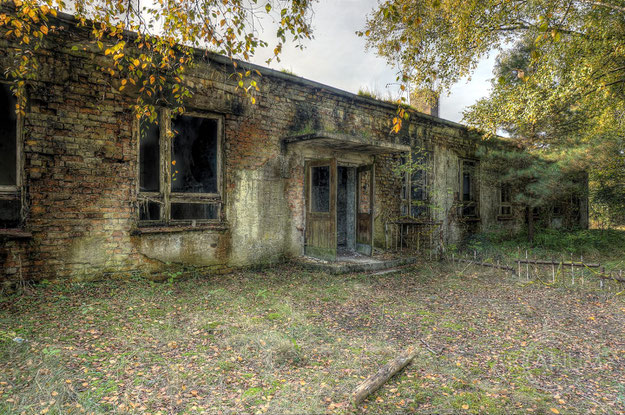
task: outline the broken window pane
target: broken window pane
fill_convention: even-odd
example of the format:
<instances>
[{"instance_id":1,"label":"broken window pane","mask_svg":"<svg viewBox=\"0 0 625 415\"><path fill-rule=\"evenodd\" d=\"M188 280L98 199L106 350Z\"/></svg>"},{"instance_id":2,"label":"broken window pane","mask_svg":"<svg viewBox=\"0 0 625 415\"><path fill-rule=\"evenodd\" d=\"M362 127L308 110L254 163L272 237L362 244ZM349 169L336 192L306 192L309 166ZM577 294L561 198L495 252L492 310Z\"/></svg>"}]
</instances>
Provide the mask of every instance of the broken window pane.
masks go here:
<instances>
[{"instance_id":1,"label":"broken window pane","mask_svg":"<svg viewBox=\"0 0 625 415\"><path fill-rule=\"evenodd\" d=\"M175 135L173 139L171 159L172 184L170 189L174 192L187 193L218 193L217 155L218 151L218 120L189 116L181 116L172 121L172 129Z\"/></svg>"},{"instance_id":2,"label":"broken window pane","mask_svg":"<svg viewBox=\"0 0 625 415\"><path fill-rule=\"evenodd\" d=\"M359 172L358 176L359 202L359 207L358 209L359 213L370 213L371 209L371 173L368 169L363 171Z\"/></svg>"},{"instance_id":3,"label":"broken window pane","mask_svg":"<svg viewBox=\"0 0 625 415\"><path fill-rule=\"evenodd\" d=\"M511 189L509 185L503 184L501 187L501 203L503 204L507 204L511 203Z\"/></svg>"},{"instance_id":4,"label":"broken window pane","mask_svg":"<svg viewBox=\"0 0 625 415\"><path fill-rule=\"evenodd\" d=\"M146 121L141 123L140 130L140 191L145 192L158 192L160 188L160 129L158 124Z\"/></svg>"},{"instance_id":5,"label":"broken window pane","mask_svg":"<svg viewBox=\"0 0 625 415\"><path fill-rule=\"evenodd\" d=\"M218 206L215 204L187 203L171 203L171 218L174 220L193 220L218 219Z\"/></svg>"},{"instance_id":6,"label":"broken window pane","mask_svg":"<svg viewBox=\"0 0 625 415\"><path fill-rule=\"evenodd\" d=\"M330 166L322 166L320 167L311 167L311 212L330 212Z\"/></svg>"},{"instance_id":7,"label":"broken window pane","mask_svg":"<svg viewBox=\"0 0 625 415\"><path fill-rule=\"evenodd\" d=\"M462 200L465 201L470 201L472 200L471 195L471 176L469 172L464 170L463 175L463 195Z\"/></svg>"},{"instance_id":8,"label":"broken window pane","mask_svg":"<svg viewBox=\"0 0 625 415\"><path fill-rule=\"evenodd\" d=\"M464 202L462 213L463 216L476 216L477 212L475 188L475 183L476 163L472 161L462 161L461 175L461 201Z\"/></svg>"},{"instance_id":9,"label":"broken window pane","mask_svg":"<svg viewBox=\"0 0 625 415\"><path fill-rule=\"evenodd\" d=\"M19 199L0 199L0 228L9 228L18 226L20 224L20 220L21 214L20 215L21 205Z\"/></svg>"},{"instance_id":10,"label":"broken window pane","mask_svg":"<svg viewBox=\"0 0 625 415\"><path fill-rule=\"evenodd\" d=\"M8 84L0 83L0 185L16 186L17 182L17 146L16 133L17 129L16 100L12 93Z\"/></svg>"},{"instance_id":11,"label":"broken window pane","mask_svg":"<svg viewBox=\"0 0 625 415\"><path fill-rule=\"evenodd\" d=\"M139 207L139 215L141 221L151 221L160 220L160 205L158 202L150 201L141 201Z\"/></svg>"}]
</instances>

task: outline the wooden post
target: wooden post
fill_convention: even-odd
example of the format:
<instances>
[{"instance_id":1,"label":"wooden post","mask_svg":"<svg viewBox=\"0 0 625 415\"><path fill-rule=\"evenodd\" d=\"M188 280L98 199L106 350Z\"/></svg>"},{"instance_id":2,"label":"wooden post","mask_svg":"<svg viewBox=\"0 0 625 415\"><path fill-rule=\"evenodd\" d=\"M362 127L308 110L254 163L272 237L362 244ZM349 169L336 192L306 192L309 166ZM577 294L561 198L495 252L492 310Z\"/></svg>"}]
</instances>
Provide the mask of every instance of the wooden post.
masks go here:
<instances>
[{"instance_id":1,"label":"wooden post","mask_svg":"<svg viewBox=\"0 0 625 415\"><path fill-rule=\"evenodd\" d=\"M576 284L575 283L574 267L573 260L573 255L571 252L570 256L571 260L571 271L572 285Z\"/></svg>"},{"instance_id":2,"label":"wooden post","mask_svg":"<svg viewBox=\"0 0 625 415\"><path fill-rule=\"evenodd\" d=\"M526 249L525 253L526 265L526 278L528 282L530 280L529 273L529 265L528 256L528 252Z\"/></svg>"},{"instance_id":3,"label":"wooden post","mask_svg":"<svg viewBox=\"0 0 625 415\"><path fill-rule=\"evenodd\" d=\"M603 265L600 270L601 274L601 277L604 277L605 275L605 268ZM604 285L603 278L600 278L600 288L603 289L604 287Z\"/></svg>"},{"instance_id":4,"label":"wooden post","mask_svg":"<svg viewBox=\"0 0 625 415\"><path fill-rule=\"evenodd\" d=\"M581 255L580 258L580 262L582 267L581 268L581 285L584 286L584 264L583 255Z\"/></svg>"},{"instance_id":5,"label":"wooden post","mask_svg":"<svg viewBox=\"0 0 625 415\"><path fill-rule=\"evenodd\" d=\"M555 262L552 257L552 284L555 284Z\"/></svg>"}]
</instances>

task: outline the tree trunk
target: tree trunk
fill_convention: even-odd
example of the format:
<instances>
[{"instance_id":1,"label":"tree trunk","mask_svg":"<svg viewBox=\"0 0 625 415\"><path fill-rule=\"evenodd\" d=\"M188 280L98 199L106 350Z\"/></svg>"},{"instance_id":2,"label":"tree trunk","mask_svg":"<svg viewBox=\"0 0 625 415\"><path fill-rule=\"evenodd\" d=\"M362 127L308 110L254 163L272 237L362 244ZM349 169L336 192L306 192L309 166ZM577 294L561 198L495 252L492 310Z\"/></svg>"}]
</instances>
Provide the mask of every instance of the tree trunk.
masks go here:
<instances>
[{"instance_id":1,"label":"tree trunk","mask_svg":"<svg viewBox=\"0 0 625 415\"><path fill-rule=\"evenodd\" d=\"M354 404L358 404L364 400L369 395L378 389L388 380L394 375L406 366L413 360L417 353L411 346L405 353L390 362L378 370L378 372L361 383L356 389L353 394L353 399Z\"/></svg>"}]
</instances>

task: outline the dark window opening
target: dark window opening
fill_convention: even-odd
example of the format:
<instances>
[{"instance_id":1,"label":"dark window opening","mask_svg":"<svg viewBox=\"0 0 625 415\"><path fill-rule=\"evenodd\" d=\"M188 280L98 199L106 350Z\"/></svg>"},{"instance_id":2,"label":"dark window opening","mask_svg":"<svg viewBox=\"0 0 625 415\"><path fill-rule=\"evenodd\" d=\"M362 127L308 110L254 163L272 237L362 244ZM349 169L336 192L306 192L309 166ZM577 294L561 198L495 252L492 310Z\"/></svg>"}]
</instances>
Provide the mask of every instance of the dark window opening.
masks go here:
<instances>
[{"instance_id":1,"label":"dark window opening","mask_svg":"<svg viewBox=\"0 0 625 415\"><path fill-rule=\"evenodd\" d=\"M17 186L17 127L16 100L8 84L0 83L0 185L5 186Z\"/></svg>"},{"instance_id":2,"label":"dark window opening","mask_svg":"<svg viewBox=\"0 0 625 415\"><path fill-rule=\"evenodd\" d=\"M462 212L462 216L473 217L477 216L476 176L476 161L463 160L461 164L461 192Z\"/></svg>"},{"instance_id":3,"label":"dark window opening","mask_svg":"<svg viewBox=\"0 0 625 415\"><path fill-rule=\"evenodd\" d=\"M199 220L218 219L218 206L215 204L187 203L171 203L171 216L173 220Z\"/></svg>"},{"instance_id":4,"label":"dark window opening","mask_svg":"<svg viewBox=\"0 0 625 415\"><path fill-rule=\"evenodd\" d=\"M140 128L140 191L145 192L158 192L160 189L160 127L155 123L142 122Z\"/></svg>"},{"instance_id":5,"label":"dark window opening","mask_svg":"<svg viewBox=\"0 0 625 415\"><path fill-rule=\"evenodd\" d=\"M19 166L17 130L16 100L8 84L0 83L0 228L9 228L18 227L21 223L22 216L21 195L18 170Z\"/></svg>"},{"instance_id":6,"label":"dark window opening","mask_svg":"<svg viewBox=\"0 0 625 415\"><path fill-rule=\"evenodd\" d=\"M411 153L410 158L402 157L401 162L407 169L403 174L401 197L402 201L401 206L401 215L415 218L427 216L428 212L427 202L428 196L427 190L428 180L427 167L430 154L422 150L420 151Z\"/></svg>"},{"instance_id":7,"label":"dark window opening","mask_svg":"<svg viewBox=\"0 0 625 415\"><path fill-rule=\"evenodd\" d=\"M156 221L160 220L161 216L161 210L160 203L152 201L143 201L140 205L139 210L140 208L140 220L145 221Z\"/></svg>"},{"instance_id":8,"label":"dark window opening","mask_svg":"<svg viewBox=\"0 0 625 415\"><path fill-rule=\"evenodd\" d=\"M185 221L219 220L221 215L220 175L220 135L222 130L220 118L185 115L172 119L167 109L160 109L158 123L139 122L139 177L138 218L142 225L179 223ZM172 131L173 137L163 131ZM160 183L169 183L163 187Z\"/></svg>"},{"instance_id":9,"label":"dark window opening","mask_svg":"<svg viewBox=\"0 0 625 415\"><path fill-rule=\"evenodd\" d=\"M173 141L171 159L172 180L171 185L172 192L187 193L218 193L217 153L218 125L217 120L190 116L180 116L173 121L172 126L175 135Z\"/></svg>"},{"instance_id":10,"label":"dark window opening","mask_svg":"<svg viewBox=\"0 0 625 415\"><path fill-rule=\"evenodd\" d=\"M14 198L12 199L0 199L0 228L11 228L16 227L20 225L21 217L21 204L20 199Z\"/></svg>"},{"instance_id":11,"label":"dark window opening","mask_svg":"<svg viewBox=\"0 0 625 415\"><path fill-rule=\"evenodd\" d=\"M330 212L330 166L311 167L311 212Z\"/></svg>"}]
</instances>

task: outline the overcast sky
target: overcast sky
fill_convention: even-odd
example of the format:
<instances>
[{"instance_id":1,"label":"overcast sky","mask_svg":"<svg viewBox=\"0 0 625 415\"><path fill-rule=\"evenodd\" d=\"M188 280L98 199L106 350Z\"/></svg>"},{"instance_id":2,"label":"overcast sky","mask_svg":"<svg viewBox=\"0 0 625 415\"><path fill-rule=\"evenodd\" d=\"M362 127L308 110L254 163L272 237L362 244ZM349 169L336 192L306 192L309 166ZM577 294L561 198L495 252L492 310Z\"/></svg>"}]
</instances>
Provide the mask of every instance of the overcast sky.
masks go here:
<instances>
[{"instance_id":1,"label":"overcast sky","mask_svg":"<svg viewBox=\"0 0 625 415\"><path fill-rule=\"evenodd\" d=\"M273 69L287 69L302 77L355 93L360 89L367 89L378 93L385 97L389 94L396 95L398 86L394 85L396 77L395 71L381 58L376 56L373 51L365 52L365 40L356 36L355 32L364 28L366 15L377 5L377 0L321 0L313 5L314 9L313 25L314 29L314 39L305 43L306 47L303 51L289 45L283 51L280 62L271 63ZM494 58L494 56L481 63L470 82L463 81L453 87L449 96L442 95L440 105L440 117L460 123L463 109L488 93ZM266 66L264 62L273 53L270 49L257 54L253 62ZM265 25L265 31L273 30L270 25ZM268 32L264 36L269 39Z\"/></svg>"}]
</instances>

